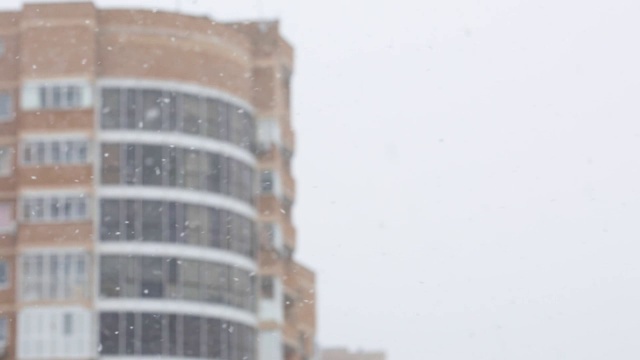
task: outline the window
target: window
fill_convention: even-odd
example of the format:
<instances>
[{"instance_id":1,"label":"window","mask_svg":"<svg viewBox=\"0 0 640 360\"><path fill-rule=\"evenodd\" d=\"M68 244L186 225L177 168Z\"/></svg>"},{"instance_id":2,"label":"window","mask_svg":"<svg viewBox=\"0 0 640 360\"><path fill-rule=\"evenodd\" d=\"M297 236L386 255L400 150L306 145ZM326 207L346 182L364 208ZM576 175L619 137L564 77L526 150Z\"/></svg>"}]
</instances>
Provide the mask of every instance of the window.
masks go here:
<instances>
[{"instance_id":1,"label":"window","mask_svg":"<svg viewBox=\"0 0 640 360\"><path fill-rule=\"evenodd\" d=\"M13 111L13 98L10 93L6 92L0 92L0 122L11 120L14 116Z\"/></svg>"},{"instance_id":2,"label":"window","mask_svg":"<svg viewBox=\"0 0 640 360\"><path fill-rule=\"evenodd\" d=\"M103 184L119 184L120 182L121 153L120 145L118 144L103 144L101 154L102 160L102 174L101 178Z\"/></svg>"},{"instance_id":3,"label":"window","mask_svg":"<svg viewBox=\"0 0 640 360\"><path fill-rule=\"evenodd\" d=\"M121 111L121 106L120 91L113 89L104 89L102 95L102 109L101 113L102 121L102 128L107 129L116 129L120 127Z\"/></svg>"},{"instance_id":4,"label":"window","mask_svg":"<svg viewBox=\"0 0 640 360\"><path fill-rule=\"evenodd\" d=\"M47 307L22 308L18 316L17 336L19 340L17 346L17 358L42 359L60 358L65 359L83 359L92 357L94 349L90 344L92 325L92 315L89 310L77 307L52 308Z\"/></svg>"},{"instance_id":5,"label":"window","mask_svg":"<svg viewBox=\"0 0 640 360\"><path fill-rule=\"evenodd\" d=\"M0 232L13 229L15 222L13 216L13 204L9 202L0 202Z\"/></svg>"},{"instance_id":6,"label":"window","mask_svg":"<svg viewBox=\"0 0 640 360\"><path fill-rule=\"evenodd\" d=\"M147 131L175 131L196 136L203 136L224 141L228 141L247 150L252 151L255 134L255 120L248 110L219 99L204 97L198 94L176 92L147 89L125 88L105 88L101 90L102 98L102 107L100 123L103 129L129 129ZM34 93L24 100L34 99L27 103L27 107L36 108L41 103L48 103L50 97L57 104L62 95L58 90L49 90L45 89L38 95Z\"/></svg>"},{"instance_id":7,"label":"window","mask_svg":"<svg viewBox=\"0 0 640 360\"><path fill-rule=\"evenodd\" d=\"M267 170L261 172L260 181L260 188L262 193L271 193L274 191L273 174L271 171Z\"/></svg>"},{"instance_id":8,"label":"window","mask_svg":"<svg viewBox=\"0 0 640 360\"><path fill-rule=\"evenodd\" d=\"M89 218L88 209L88 198L82 195L57 196L45 197L26 197L22 199L23 220L27 222L67 222L87 220Z\"/></svg>"},{"instance_id":9,"label":"window","mask_svg":"<svg viewBox=\"0 0 640 360\"><path fill-rule=\"evenodd\" d=\"M118 344L120 336L119 321L119 313L102 313L100 316L100 323L99 327L100 331L100 335L99 339L101 346L99 350L101 355L113 355L118 353Z\"/></svg>"},{"instance_id":10,"label":"window","mask_svg":"<svg viewBox=\"0 0 640 360\"><path fill-rule=\"evenodd\" d=\"M0 176L10 176L13 172L13 148L9 146L0 146Z\"/></svg>"},{"instance_id":11,"label":"window","mask_svg":"<svg viewBox=\"0 0 640 360\"><path fill-rule=\"evenodd\" d=\"M56 253L30 253L20 256L20 296L23 301L85 299L88 295L88 275L87 270L88 254L80 251L71 252L67 251Z\"/></svg>"},{"instance_id":12,"label":"window","mask_svg":"<svg viewBox=\"0 0 640 360\"><path fill-rule=\"evenodd\" d=\"M216 208L180 203L155 201L123 200L101 200L100 206L101 212L100 241L133 241L183 243L199 246L226 249L250 257L255 254L257 243L253 220L232 212L222 211ZM28 207L23 211L35 212L34 208L40 206L36 204Z\"/></svg>"},{"instance_id":13,"label":"window","mask_svg":"<svg viewBox=\"0 0 640 360\"><path fill-rule=\"evenodd\" d=\"M274 281L272 277L263 277L261 280L261 296L262 298L271 299L274 297Z\"/></svg>"},{"instance_id":14,"label":"window","mask_svg":"<svg viewBox=\"0 0 640 360\"><path fill-rule=\"evenodd\" d=\"M261 240L263 245L280 250L282 246L282 242L283 242L281 230L279 225L275 223L264 223L261 227Z\"/></svg>"},{"instance_id":15,"label":"window","mask_svg":"<svg viewBox=\"0 0 640 360\"><path fill-rule=\"evenodd\" d=\"M0 316L0 346L5 346L8 342L8 335L9 331L8 326L8 320L6 316Z\"/></svg>"},{"instance_id":16,"label":"window","mask_svg":"<svg viewBox=\"0 0 640 360\"><path fill-rule=\"evenodd\" d=\"M111 312L100 314L100 355L153 356L161 356L179 358L197 358L243 360L255 360L255 351L256 333L255 329L240 323L223 321L219 319L188 315L145 313L118 313Z\"/></svg>"},{"instance_id":17,"label":"window","mask_svg":"<svg viewBox=\"0 0 640 360\"><path fill-rule=\"evenodd\" d=\"M63 319L63 329L64 335L70 336L73 332L73 319L72 314L68 313L65 313Z\"/></svg>"},{"instance_id":18,"label":"window","mask_svg":"<svg viewBox=\"0 0 640 360\"><path fill-rule=\"evenodd\" d=\"M257 122L257 133L258 151L266 151L270 150L272 146L280 146L281 142L280 126L277 120L267 119L269 120L261 120Z\"/></svg>"},{"instance_id":19,"label":"window","mask_svg":"<svg viewBox=\"0 0 640 360\"><path fill-rule=\"evenodd\" d=\"M7 261L5 260L0 260L0 289L4 289L8 288L10 284L9 273L9 266Z\"/></svg>"},{"instance_id":20,"label":"window","mask_svg":"<svg viewBox=\"0 0 640 360\"><path fill-rule=\"evenodd\" d=\"M161 186L163 181L162 170L163 154L163 150L162 146L142 145L142 183L146 185L156 185Z\"/></svg>"},{"instance_id":21,"label":"window","mask_svg":"<svg viewBox=\"0 0 640 360\"><path fill-rule=\"evenodd\" d=\"M89 162L88 150L89 146L88 140L81 139L75 140L46 139L39 139L37 140L27 140L22 147L22 163L26 165L40 165L45 164L49 165L72 164L85 164Z\"/></svg>"},{"instance_id":22,"label":"window","mask_svg":"<svg viewBox=\"0 0 640 360\"><path fill-rule=\"evenodd\" d=\"M107 298L168 298L179 299L187 301L229 305L240 309L251 310L255 309L258 288L252 273L243 269L234 269L233 266L196 260L143 256L110 255L100 257L100 296Z\"/></svg>"},{"instance_id":23,"label":"window","mask_svg":"<svg viewBox=\"0 0 640 360\"><path fill-rule=\"evenodd\" d=\"M54 84L28 84L22 87L22 106L23 110L29 110L48 109L55 110L74 109L90 107L92 103L92 95L91 86L87 83L79 81L74 83Z\"/></svg>"}]
</instances>

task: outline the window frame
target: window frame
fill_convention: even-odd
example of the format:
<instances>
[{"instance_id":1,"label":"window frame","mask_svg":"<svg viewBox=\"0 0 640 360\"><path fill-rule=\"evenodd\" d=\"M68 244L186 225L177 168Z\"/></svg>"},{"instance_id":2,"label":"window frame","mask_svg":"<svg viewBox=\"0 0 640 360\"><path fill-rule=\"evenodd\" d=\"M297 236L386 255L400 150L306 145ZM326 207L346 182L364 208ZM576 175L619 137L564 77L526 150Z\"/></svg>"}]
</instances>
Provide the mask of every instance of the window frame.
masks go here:
<instances>
[{"instance_id":1,"label":"window frame","mask_svg":"<svg viewBox=\"0 0 640 360\"><path fill-rule=\"evenodd\" d=\"M89 253L82 248L56 249L45 248L25 252L18 257L19 285L17 297L24 302L52 301L88 299L90 294L90 274L88 270ZM52 262L56 264L55 271L51 271ZM81 288L81 293L76 293L77 288Z\"/></svg>"},{"instance_id":2,"label":"window frame","mask_svg":"<svg viewBox=\"0 0 640 360\"><path fill-rule=\"evenodd\" d=\"M19 150L19 161L21 165L27 167L43 165L52 166L75 166L90 165L92 156L92 143L90 135L82 133L67 133L54 136L41 136L43 135L25 137L20 143Z\"/></svg>"},{"instance_id":3,"label":"window frame","mask_svg":"<svg viewBox=\"0 0 640 360\"><path fill-rule=\"evenodd\" d=\"M15 151L12 145L0 145L0 177L8 177L12 175L14 171L13 159Z\"/></svg>"},{"instance_id":4,"label":"window frame","mask_svg":"<svg viewBox=\"0 0 640 360\"><path fill-rule=\"evenodd\" d=\"M2 277L0 277L0 290L5 290L10 288L11 286L11 268L8 261L5 259L0 259L0 269L4 268L5 280L6 281L2 281ZM1 274L3 272L1 271L0 271Z\"/></svg>"},{"instance_id":5,"label":"window frame","mask_svg":"<svg viewBox=\"0 0 640 360\"><path fill-rule=\"evenodd\" d=\"M2 101L6 101L7 112L4 114L0 111L0 123L13 121L15 114L13 100L13 93L8 90L0 90L0 109L1 111L4 105Z\"/></svg>"},{"instance_id":6,"label":"window frame","mask_svg":"<svg viewBox=\"0 0 640 360\"><path fill-rule=\"evenodd\" d=\"M5 345L6 347L9 342L9 320L7 316L5 315L0 315L0 346L4 347Z\"/></svg>"},{"instance_id":7,"label":"window frame","mask_svg":"<svg viewBox=\"0 0 640 360\"><path fill-rule=\"evenodd\" d=\"M26 223L70 223L86 221L91 219L92 198L88 194L81 192L60 192L56 193L28 193L23 195L19 200L19 219ZM59 204L56 217L53 217L51 209L54 202ZM30 209L35 209L43 215L35 216ZM70 205L70 211L69 216L65 213ZM26 212L27 208L32 215L28 216Z\"/></svg>"},{"instance_id":8,"label":"window frame","mask_svg":"<svg viewBox=\"0 0 640 360\"><path fill-rule=\"evenodd\" d=\"M94 88L91 82L86 79L76 78L74 79L44 80L34 80L25 82L22 87L21 92L21 104L20 106L23 111L36 111L41 110L54 111L77 110L88 109L92 107L94 102ZM57 94L58 104L54 102L56 93Z\"/></svg>"}]
</instances>

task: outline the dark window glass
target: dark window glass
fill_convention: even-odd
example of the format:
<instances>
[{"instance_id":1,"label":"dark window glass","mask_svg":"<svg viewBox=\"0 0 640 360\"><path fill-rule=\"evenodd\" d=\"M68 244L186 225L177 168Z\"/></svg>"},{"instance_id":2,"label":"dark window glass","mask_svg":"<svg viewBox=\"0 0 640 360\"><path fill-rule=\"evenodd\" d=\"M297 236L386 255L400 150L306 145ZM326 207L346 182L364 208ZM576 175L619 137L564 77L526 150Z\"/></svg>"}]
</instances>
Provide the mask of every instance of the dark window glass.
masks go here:
<instances>
[{"instance_id":1,"label":"dark window glass","mask_svg":"<svg viewBox=\"0 0 640 360\"><path fill-rule=\"evenodd\" d=\"M221 342L220 344L221 336L221 321L217 319L206 319L207 329L207 354L208 358L212 358L217 359L221 358Z\"/></svg>"},{"instance_id":2,"label":"dark window glass","mask_svg":"<svg viewBox=\"0 0 640 360\"><path fill-rule=\"evenodd\" d=\"M165 101L167 104L166 108L167 112L168 127L167 125L169 131L180 131L181 129L180 122L178 121L179 113L179 103L181 96L175 93L165 93Z\"/></svg>"},{"instance_id":3,"label":"dark window glass","mask_svg":"<svg viewBox=\"0 0 640 360\"><path fill-rule=\"evenodd\" d=\"M162 171L163 153L163 149L161 146L143 145L142 148L142 183L146 185L162 186Z\"/></svg>"},{"instance_id":4,"label":"dark window glass","mask_svg":"<svg viewBox=\"0 0 640 360\"><path fill-rule=\"evenodd\" d=\"M221 358L230 358L230 353L229 349L230 345L230 329L230 324L225 321L221 321L220 342L221 346L220 348Z\"/></svg>"},{"instance_id":5,"label":"dark window glass","mask_svg":"<svg viewBox=\"0 0 640 360\"><path fill-rule=\"evenodd\" d=\"M154 257L143 257L141 263L142 267L141 276L140 297L159 298L163 296L163 262L162 258Z\"/></svg>"},{"instance_id":6,"label":"dark window glass","mask_svg":"<svg viewBox=\"0 0 640 360\"><path fill-rule=\"evenodd\" d=\"M119 323L119 313L102 313L100 316L100 354L109 355L114 355L119 353L119 338L120 334Z\"/></svg>"},{"instance_id":7,"label":"dark window glass","mask_svg":"<svg viewBox=\"0 0 640 360\"><path fill-rule=\"evenodd\" d=\"M264 298L268 299L272 299L274 295L274 281L272 277L264 277L262 278L261 279L261 297Z\"/></svg>"},{"instance_id":8,"label":"dark window glass","mask_svg":"<svg viewBox=\"0 0 640 360\"><path fill-rule=\"evenodd\" d=\"M200 211L201 207L194 205L185 205L186 214L185 215L185 223L186 238L186 242L193 245L200 245L201 243L202 232L201 227L201 216Z\"/></svg>"},{"instance_id":9,"label":"dark window glass","mask_svg":"<svg viewBox=\"0 0 640 360\"><path fill-rule=\"evenodd\" d=\"M200 297L200 292L199 267L200 263L196 261L188 260L182 260L181 263L182 263L181 268L183 278L182 279L182 287L183 295L184 299L197 301Z\"/></svg>"},{"instance_id":10,"label":"dark window glass","mask_svg":"<svg viewBox=\"0 0 640 360\"><path fill-rule=\"evenodd\" d=\"M158 201L144 201L142 204L142 237L143 241L158 242L162 242L162 221L164 208L162 202Z\"/></svg>"},{"instance_id":11,"label":"dark window glass","mask_svg":"<svg viewBox=\"0 0 640 360\"><path fill-rule=\"evenodd\" d=\"M121 108L120 103L120 89L104 89L103 92L102 105L102 109L101 113L102 119L101 123L103 129L116 129L120 128L120 112Z\"/></svg>"},{"instance_id":12,"label":"dark window glass","mask_svg":"<svg viewBox=\"0 0 640 360\"><path fill-rule=\"evenodd\" d=\"M135 317L136 317L134 313L125 313L125 326L123 335L125 344L125 354L130 355L136 354L136 349L138 348L139 342L136 336L137 326L135 321Z\"/></svg>"},{"instance_id":13,"label":"dark window glass","mask_svg":"<svg viewBox=\"0 0 640 360\"><path fill-rule=\"evenodd\" d=\"M48 99L48 95L47 93L49 88L45 86L41 86L39 90L39 101L42 108L49 108L50 106Z\"/></svg>"},{"instance_id":14,"label":"dark window glass","mask_svg":"<svg viewBox=\"0 0 640 360\"><path fill-rule=\"evenodd\" d=\"M240 228L240 232L239 241L241 244L241 253L247 255L251 255L251 244L252 240L251 235L251 221L243 217L239 217Z\"/></svg>"},{"instance_id":15,"label":"dark window glass","mask_svg":"<svg viewBox=\"0 0 640 360\"><path fill-rule=\"evenodd\" d=\"M241 119L242 127L242 136L240 144L242 147L250 151L253 151L255 147L254 143L255 135L255 121L252 116L243 110Z\"/></svg>"},{"instance_id":16,"label":"dark window glass","mask_svg":"<svg viewBox=\"0 0 640 360\"><path fill-rule=\"evenodd\" d=\"M137 145L125 145L124 152L125 150L124 157L125 166L124 177L124 182L127 184L140 184L140 179L139 172L141 167L138 158L138 153L140 150L141 146Z\"/></svg>"},{"instance_id":17,"label":"dark window glass","mask_svg":"<svg viewBox=\"0 0 640 360\"><path fill-rule=\"evenodd\" d=\"M172 258L167 260L167 284L166 295L168 298L172 298L177 299L182 297L182 289L180 285L181 264L178 259Z\"/></svg>"},{"instance_id":18,"label":"dark window glass","mask_svg":"<svg viewBox=\"0 0 640 360\"><path fill-rule=\"evenodd\" d=\"M172 148L165 149L166 158L165 163L165 170L167 179L166 184L171 187L175 187L179 184L180 172L180 167L182 164L178 162L179 160L179 151L181 156L182 152L183 151L174 147L170 147Z\"/></svg>"},{"instance_id":19,"label":"dark window glass","mask_svg":"<svg viewBox=\"0 0 640 360\"><path fill-rule=\"evenodd\" d=\"M179 337L178 330L179 330L178 323L178 319L176 315L168 315L168 327L167 325L168 331L168 352L169 356L177 356L182 354L178 354L177 347Z\"/></svg>"},{"instance_id":20,"label":"dark window glass","mask_svg":"<svg viewBox=\"0 0 640 360\"><path fill-rule=\"evenodd\" d=\"M221 184L221 156L217 154L207 154L207 159L209 163L208 170L205 174L206 178L206 190L213 192L220 192Z\"/></svg>"},{"instance_id":21,"label":"dark window glass","mask_svg":"<svg viewBox=\"0 0 640 360\"><path fill-rule=\"evenodd\" d=\"M178 235L180 231L177 221L177 212L176 203L170 202L167 206L167 219L168 237L167 241L171 243L176 243Z\"/></svg>"},{"instance_id":22,"label":"dark window glass","mask_svg":"<svg viewBox=\"0 0 640 360\"><path fill-rule=\"evenodd\" d=\"M200 104L201 100L199 97L191 95L183 95L183 107L182 105L183 112L183 132L191 134L201 134L201 125L202 121L201 117Z\"/></svg>"},{"instance_id":23,"label":"dark window glass","mask_svg":"<svg viewBox=\"0 0 640 360\"><path fill-rule=\"evenodd\" d=\"M141 351L142 355L162 355L162 344L163 340L162 335L162 316L158 314L142 314L141 337Z\"/></svg>"},{"instance_id":24,"label":"dark window glass","mask_svg":"<svg viewBox=\"0 0 640 360\"><path fill-rule=\"evenodd\" d=\"M219 138L219 127L218 118L219 114L218 107L219 102L213 99L207 99L206 104L206 135L211 138Z\"/></svg>"},{"instance_id":25,"label":"dark window glass","mask_svg":"<svg viewBox=\"0 0 640 360\"><path fill-rule=\"evenodd\" d=\"M220 183L220 188L219 192L222 194L229 194L229 180L230 176L229 169L229 158L227 157L221 156L220 159L220 167L219 165L220 171L221 180Z\"/></svg>"},{"instance_id":26,"label":"dark window glass","mask_svg":"<svg viewBox=\"0 0 640 360\"><path fill-rule=\"evenodd\" d=\"M140 213L138 210L138 205L136 201L130 200L125 201L125 214L124 218L125 222L124 224L125 232L125 239L129 241L137 240L140 234L138 233L136 221L138 218Z\"/></svg>"},{"instance_id":27,"label":"dark window glass","mask_svg":"<svg viewBox=\"0 0 640 360\"><path fill-rule=\"evenodd\" d=\"M120 265L124 276L119 277L123 279L122 286L122 297L134 298L138 297L139 291L139 283L140 279L139 274L139 258L129 257L120 257Z\"/></svg>"},{"instance_id":28,"label":"dark window glass","mask_svg":"<svg viewBox=\"0 0 640 360\"><path fill-rule=\"evenodd\" d=\"M239 164L236 160L229 159L230 169L230 175L229 179L230 183L230 195L236 198L240 198L241 194L240 187Z\"/></svg>"},{"instance_id":29,"label":"dark window glass","mask_svg":"<svg viewBox=\"0 0 640 360\"><path fill-rule=\"evenodd\" d=\"M219 137L218 138L222 140L228 141L230 140L229 131L229 117L228 104L218 101L217 104L217 124Z\"/></svg>"},{"instance_id":30,"label":"dark window glass","mask_svg":"<svg viewBox=\"0 0 640 360\"><path fill-rule=\"evenodd\" d=\"M137 115L140 112L138 111L139 107L138 101L139 95L139 90L131 89L127 89L129 90L124 90L126 95L125 94L126 102L126 109L125 114L126 128L131 129L137 129L141 127L140 121Z\"/></svg>"},{"instance_id":31,"label":"dark window glass","mask_svg":"<svg viewBox=\"0 0 640 360\"><path fill-rule=\"evenodd\" d=\"M210 246L216 248L221 248L222 242L222 229L220 219L221 211L212 207L209 211L209 224L211 235L210 242Z\"/></svg>"},{"instance_id":32,"label":"dark window glass","mask_svg":"<svg viewBox=\"0 0 640 360\"><path fill-rule=\"evenodd\" d=\"M120 279L121 267L120 257L112 256L102 256L100 264L100 292L101 296L110 297L119 297L121 293Z\"/></svg>"},{"instance_id":33,"label":"dark window glass","mask_svg":"<svg viewBox=\"0 0 640 360\"><path fill-rule=\"evenodd\" d=\"M184 177L184 184L187 189L192 189L197 190L202 188L201 183L201 173L202 173L200 164L201 162L200 158L201 154L199 151L191 150L185 150Z\"/></svg>"},{"instance_id":34,"label":"dark window glass","mask_svg":"<svg viewBox=\"0 0 640 360\"><path fill-rule=\"evenodd\" d=\"M253 176L251 168L248 166L240 163L240 198L245 201L251 203L253 195Z\"/></svg>"},{"instance_id":35,"label":"dark window glass","mask_svg":"<svg viewBox=\"0 0 640 360\"><path fill-rule=\"evenodd\" d=\"M187 205L180 203L176 203L176 212L175 216L176 226L176 237L174 241L177 243L185 243L187 242L185 222L186 210Z\"/></svg>"},{"instance_id":36,"label":"dark window glass","mask_svg":"<svg viewBox=\"0 0 640 360\"><path fill-rule=\"evenodd\" d=\"M240 115L238 112L239 108L234 105L228 105L227 108L229 120L229 139L231 143L238 144L239 142L241 128L240 127L241 124L239 120Z\"/></svg>"},{"instance_id":37,"label":"dark window glass","mask_svg":"<svg viewBox=\"0 0 640 360\"><path fill-rule=\"evenodd\" d=\"M52 96L52 108L59 109L63 108L62 103L62 88L59 86L55 86L51 88Z\"/></svg>"},{"instance_id":38,"label":"dark window glass","mask_svg":"<svg viewBox=\"0 0 640 360\"><path fill-rule=\"evenodd\" d=\"M101 221L100 232L101 240L105 241L112 240L118 240L121 238L120 221L120 202L117 200L103 200L101 203Z\"/></svg>"},{"instance_id":39,"label":"dark window glass","mask_svg":"<svg viewBox=\"0 0 640 360\"><path fill-rule=\"evenodd\" d=\"M163 97L161 91L147 90L142 90L142 109L141 113L142 123L142 128L145 130L161 130L163 127L163 118L161 105Z\"/></svg>"},{"instance_id":40,"label":"dark window glass","mask_svg":"<svg viewBox=\"0 0 640 360\"><path fill-rule=\"evenodd\" d=\"M269 193L273 192L274 187L273 184L273 173L270 171L266 170L261 172L260 177L260 188L262 193Z\"/></svg>"},{"instance_id":41,"label":"dark window glass","mask_svg":"<svg viewBox=\"0 0 640 360\"><path fill-rule=\"evenodd\" d=\"M184 355L187 357L200 357L200 326L201 320L199 317L191 316L184 316Z\"/></svg>"}]
</instances>

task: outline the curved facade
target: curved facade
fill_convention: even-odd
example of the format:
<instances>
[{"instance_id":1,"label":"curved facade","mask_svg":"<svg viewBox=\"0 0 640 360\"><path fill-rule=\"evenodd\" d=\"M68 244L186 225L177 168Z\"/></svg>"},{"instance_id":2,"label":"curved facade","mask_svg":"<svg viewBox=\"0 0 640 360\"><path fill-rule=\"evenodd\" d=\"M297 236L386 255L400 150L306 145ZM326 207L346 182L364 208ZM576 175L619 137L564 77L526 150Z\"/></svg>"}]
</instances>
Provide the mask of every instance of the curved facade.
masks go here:
<instances>
[{"instance_id":1,"label":"curved facade","mask_svg":"<svg viewBox=\"0 0 640 360\"><path fill-rule=\"evenodd\" d=\"M294 149L289 110L289 84L292 68L292 49L278 34L277 22L222 24L207 18L140 10L97 10L91 3L27 4L18 12L0 13L0 355L7 359L74 359L151 357L242 360L265 359L305 360L312 358L315 332L314 274L294 261L295 231L290 217L296 194L290 164Z\"/></svg>"},{"instance_id":2,"label":"curved facade","mask_svg":"<svg viewBox=\"0 0 640 360\"><path fill-rule=\"evenodd\" d=\"M99 14L98 53L102 54L96 85L96 150L101 155L94 166L101 172L96 185L98 216L99 289L96 306L100 312L100 355L105 356L155 356L241 360L255 359L258 328L257 305L258 246L256 233L255 176L257 165L254 148L256 122L251 100L243 89L248 83L240 74L250 71L249 63L236 55L240 50L248 56L248 48L210 24L206 37L196 18L192 28L176 28L169 20L186 18L181 16L140 12L105 11ZM206 79L213 71L220 71L215 79Z\"/></svg>"}]
</instances>

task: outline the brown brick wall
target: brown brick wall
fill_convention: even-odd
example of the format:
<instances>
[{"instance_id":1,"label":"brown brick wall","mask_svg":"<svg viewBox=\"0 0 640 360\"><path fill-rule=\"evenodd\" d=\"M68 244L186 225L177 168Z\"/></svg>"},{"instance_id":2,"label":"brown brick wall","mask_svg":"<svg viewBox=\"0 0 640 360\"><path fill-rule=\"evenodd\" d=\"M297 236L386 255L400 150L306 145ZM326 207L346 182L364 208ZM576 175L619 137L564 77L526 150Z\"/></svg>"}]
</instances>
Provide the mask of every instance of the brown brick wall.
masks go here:
<instances>
[{"instance_id":1,"label":"brown brick wall","mask_svg":"<svg viewBox=\"0 0 640 360\"><path fill-rule=\"evenodd\" d=\"M91 221L86 222L54 224L50 223L42 224L20 224L18 227L18 237L17 246L21 249L37 247L63 247L67 246L88 248L89 249L93 247L93 227Z\"/></svg>"},{"instance_id":2,"label":"brown brick wall","mask_svg":"<svg viewBox=\"0 0 640 360\"><path fill-rule=\"evenodd\" d=\"M31 111L19 113L19 132L40 132L53 130L58 131L85 131L90 132L94 127L94 113L93 109L86 109L82 110L61 110Z\"/></svg>"},{"instance_id":3,"label":"brown brick wall","mask_svg":"<svg viewBox=\"0 0 640 360\"><path fill-rule=\"evenodd\" d=\"M38 166L24 166L19 169L17 178L18 184L22 187L53 188L57 188L62 186L68 188L85 187L88 191L92 190L93 182L93 165L62 165L58 166L48 165L40 165Z\"/></svg>"}]
</instances>

